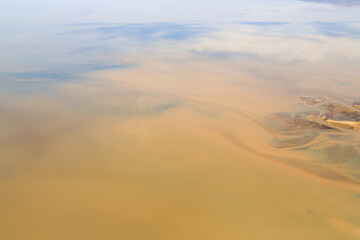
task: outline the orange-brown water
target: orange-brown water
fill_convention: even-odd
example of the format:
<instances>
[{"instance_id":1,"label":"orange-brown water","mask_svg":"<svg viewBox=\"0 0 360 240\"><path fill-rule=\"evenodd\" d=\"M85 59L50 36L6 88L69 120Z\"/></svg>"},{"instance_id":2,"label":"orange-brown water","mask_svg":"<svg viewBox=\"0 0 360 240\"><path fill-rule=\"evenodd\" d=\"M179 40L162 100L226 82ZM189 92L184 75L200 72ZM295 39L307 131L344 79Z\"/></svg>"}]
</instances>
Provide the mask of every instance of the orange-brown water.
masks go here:
<instances>
[{"instance_id":1,"label":"orange-brown water","mask_svg":"<svg viewBox=\"0 0 360 240\"><path fill-rule=\"evenodd\" d=\"M54 240L73 239L180 239L314 239L360 239L360 195L358 155L339 165L331 161L327 151L320 151L333 142L324 129L316 138L283 147L274 144L274 137L281 135L271 119L277 113L302 113L315 106L304 102L303 96L321 97L350 106L353 101L352 88L347 89L348 97L342 88L334 84L321 85L328 76L312 80L313 73L301 74L304 68L281 73L285 79L292 73L305 80L293 83L270 84L254 74L230 64L220 64L215 61L199 62L163 62L155 58L136 69L99 71L88 75L90 82L57 84L54 95L44 94L13 99L9 96L1 96L3 100L1 119L0 232L0 239ZM342 146L358 147L353 139L359 139L356 129L352 131L336 131L342 138L336 140ZM301 147L317 141L323 143L317 151ZM306 132L315 132L319 129L305 128Z\"/></svg>"},{"instance_id":2,"label":"orange-brown water","mask_svg":"<svg viewBox=\"0 0 360 240\"><path fill-rule=\"evenodd\" d=\"M59 1L37 0L1 0L0 8L0 240L239 240L360 240L360 69L360 4L358 0L191 0L138 0L126 1L104 0L65 0Z\"/></svg>"}]
</instances>

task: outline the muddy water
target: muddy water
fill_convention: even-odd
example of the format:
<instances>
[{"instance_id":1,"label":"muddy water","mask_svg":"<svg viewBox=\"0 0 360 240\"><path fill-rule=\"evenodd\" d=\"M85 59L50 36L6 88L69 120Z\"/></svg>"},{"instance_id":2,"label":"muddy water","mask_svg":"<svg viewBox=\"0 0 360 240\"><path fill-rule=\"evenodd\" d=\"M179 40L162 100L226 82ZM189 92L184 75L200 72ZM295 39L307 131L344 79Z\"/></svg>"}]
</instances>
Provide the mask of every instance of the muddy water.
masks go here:
<instances>
[{"instance_id":1,"label":"muddy water","mask_svg":"<svg viewBox=\"0 0 360 240\"><path fill-rule=\"evenodd\" d=\"M264 239L359 239L359 226L360 199L357 134L358 114L356 106L318 93L308 97L292 88L285 91L277 86L266 86L258 79L241 73L225 74L229 69L205 70L211 63L194 66L198 73L182 70L177 75L174 69L163 67L162 79L173 76L166 85L160 77L149 86L146 80L157 77L160 70L152 66L123 72L111 71L94 74L91 84L60 84L57 90L61 97L61 101L52 96L28 97L26 102L15 100L2 109L7 113L2 117L1 202L1 235L8 239ZM206 79L206 84L200 81L193 83L193 78ZM219 82L219 75L225 76Z\"/></svg>"},{"instance_id":2,"label":"muddy water","mask_svg":"<svg viewBox=\"0 0 360 240\"><path fill-rule=\"evenodd\" d=\"M218 4L197 0L192 4L174 1L179 13L165 1L154 1L150 6L154 15L150 14L143 0L132 3L117 3L107 0L100 4L81 0L52 3L34 1L33 5L7 2L0 10L0 31L5 37L0 40L0 218L0 239L18 240L117 239L133 240L234 239L264 240L301 239L354 240L360 238L360 143L359 20L358 1L272 1L228 1ZM28 16L25 9L48 9L40 14ZM13 16L11 12L22 13L20 21Z\"/></svg>"}]
</instances>

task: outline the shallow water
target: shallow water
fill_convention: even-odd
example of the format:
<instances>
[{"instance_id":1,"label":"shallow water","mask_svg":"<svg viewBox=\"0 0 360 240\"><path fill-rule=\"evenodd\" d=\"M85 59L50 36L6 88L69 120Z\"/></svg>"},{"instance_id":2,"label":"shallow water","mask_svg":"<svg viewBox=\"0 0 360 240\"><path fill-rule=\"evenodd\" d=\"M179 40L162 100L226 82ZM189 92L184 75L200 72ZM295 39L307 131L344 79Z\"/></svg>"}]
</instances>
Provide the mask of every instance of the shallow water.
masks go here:
<instances>
[{"instance_id":1,"label":"shallow water","mask_svg":"<svg viewBox=\"0 0 360 240\"><path fill-rule=\"evenodd\" d=\"M94 1L7 1L0 4L0 207L0 238L13 240L72 239L307 239L360 239L360 88L358 63L360 59L360 1L295 1L287 0L265 1L194 1L190 2L137 0L130 3L106 0L101 3Z\"/></svg>"}]
</instances>

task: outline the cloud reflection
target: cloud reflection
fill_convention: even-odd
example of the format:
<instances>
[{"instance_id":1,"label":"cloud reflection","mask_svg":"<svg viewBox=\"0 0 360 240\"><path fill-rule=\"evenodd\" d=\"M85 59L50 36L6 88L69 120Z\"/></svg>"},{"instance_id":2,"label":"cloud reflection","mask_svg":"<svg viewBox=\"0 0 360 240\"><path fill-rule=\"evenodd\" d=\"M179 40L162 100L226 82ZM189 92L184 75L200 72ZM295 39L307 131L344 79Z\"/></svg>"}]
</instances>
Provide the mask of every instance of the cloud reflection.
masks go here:
<instances>
[{"instance_id":1,"label":"cloud reflection","mask_svg":"<svg viewBox=\"0 0 360 240\"><path fill-rule=\"evenodd\" d=\"M235 22L235 23L248 25L261 26L273 26L282 25L289 24L289 22Z\"/></svg>"},{"instance_id":2,"label":"cloud reflection","mask_svg":"<svg viewBox=\"0 0 360 240\"><path fill-rule=\"evenodd\" d=\"M321 3L332 4L345 6L349 6L360 5L360 1L358 0L299 0L301 1L310 2Z\"/></svg>"},{"instance_id":3,"label":"cloud reflection","mask_svg":"<svg viewBox=\"0 0 360 240\"><path fill-rule=\"evenodd\" d=\"M40 71L34 71L12 72L0 72L0 80L8 80L18 82L38 82L51 81L55 80L62 81L72 79L76 77L76 75L88 72L95 71L114 69L118 69L129 68L134 66L134 64L120 64L118 65L105 65L101 66L97 65L79 65L59 66L55 69L44 70Z\"/></svg>"},{"instance_id":4,"label":"cloud reflection","mask_svg":"<svg viewBox=\"0 0 360 240\"><path fill-rule=\"evenodd\" d=\"M86 23L82 24L78 24L72 25L82 27L95 26L87 29L83 29L76 31L75 29L75 33L97 33L101 35L101 39L109 39L122 38L135 39L143 41L154 39L175 40L185 40L207 30L209 30L209 28L199 26L194 24L190 24L172 23L163 22L161 23L138 23L116 24L95 23L93 24Z\"/></svg>"},{"instance_id":5,"label":"cloud reflection","mask_svg":"<svg viewBox=\"0 0 360 240\"><path fill-rule=\"evenodd\" d=\"M332 37L347 37L360 38L360 30L359 26L356 26L356 24L347 23L335 22L312 22L314 23L310 23L310 25L314 26L320 34Z\"/></svg>"}]
</instances>

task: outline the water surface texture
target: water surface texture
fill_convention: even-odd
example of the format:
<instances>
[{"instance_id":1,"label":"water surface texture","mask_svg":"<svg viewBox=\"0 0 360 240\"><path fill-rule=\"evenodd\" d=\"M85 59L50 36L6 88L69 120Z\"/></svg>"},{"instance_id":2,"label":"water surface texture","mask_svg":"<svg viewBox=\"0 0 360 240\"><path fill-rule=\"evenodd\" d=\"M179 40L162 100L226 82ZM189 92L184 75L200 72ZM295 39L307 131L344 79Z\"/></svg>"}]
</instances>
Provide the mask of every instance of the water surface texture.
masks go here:
<instances>
[{"instance_id":1,"label":"water surface texture","mask_svg":"<svg viewBox=\"0 0 360 240\"><path fill-rule=\"evenodd\" d=\"M360 1L262 0L195 0L191 1L169 0L98 1L92 0L2 0L0 7L0 239L13 240L156 240L305 240L355 240L360 238Z\"/></svg>"}]
</instances>

